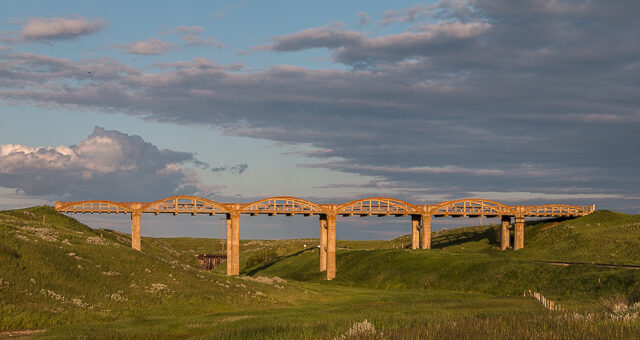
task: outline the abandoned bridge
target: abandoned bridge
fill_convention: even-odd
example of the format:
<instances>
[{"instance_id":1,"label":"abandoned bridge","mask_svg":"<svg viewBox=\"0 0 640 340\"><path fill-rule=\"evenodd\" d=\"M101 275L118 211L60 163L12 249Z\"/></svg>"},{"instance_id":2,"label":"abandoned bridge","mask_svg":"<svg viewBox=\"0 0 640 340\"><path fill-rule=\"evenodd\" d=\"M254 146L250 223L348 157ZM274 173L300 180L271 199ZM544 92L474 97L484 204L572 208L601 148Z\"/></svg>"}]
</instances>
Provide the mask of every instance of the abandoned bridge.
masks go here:
<instances>
[{"instance_id":1,"label":"abandoned bridge","mask_svg":"<svg viewBox=\"0 0 640 340\"><path fill-rule=\"evenodd\" d=\"M212 216L218 214L226 214L227 264L227 275L239 275L239 234L241 214L288 215L319 216L320 232L320 271L325 271L328 281L336 277L336 221L338 216L410 216L412 232L412 249L431 249L431 220L435 217L501 217L500 247L503 251L510 248L510 227L513 219L514 239L512 249L517 250L524 247L524 222L526 217L575 217L587 215L595 211L595 205L587 206L578 206L559 204L537 205L505 205L494 201L482 199L464 199L448 201L432 205L416 205L397 199L385 197L371 197L340 204L320 204L294 197L270 197L251 203L221 203L197 196L174 196L151 202L118 202L102 200L90 200L70 202L56 202L56 210L65 213L88 213L131 214L131 230L132 248L141 251L140 226L142 213L163 214L207 214Z\"/></svg>"}]
</instances>

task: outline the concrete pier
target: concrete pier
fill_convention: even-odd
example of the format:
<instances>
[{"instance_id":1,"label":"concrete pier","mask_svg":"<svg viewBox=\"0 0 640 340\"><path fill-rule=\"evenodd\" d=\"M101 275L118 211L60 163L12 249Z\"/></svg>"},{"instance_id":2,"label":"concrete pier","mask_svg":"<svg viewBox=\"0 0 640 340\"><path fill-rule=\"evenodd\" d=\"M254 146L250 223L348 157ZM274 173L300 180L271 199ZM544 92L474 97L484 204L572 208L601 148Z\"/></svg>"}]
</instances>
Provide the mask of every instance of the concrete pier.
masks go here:
<instances>
[{"instance_id":1,"label":"concrete pier","mask_svg":"<svg viewBox=\"0 0 640 340\"><path fill-rule=\"evenodd\" d=\"M232 234L231 232L232 239L231 241L233 250L232 267L232 271L233 271L232 275L239 275L239 260L240 256L239 247L239 240L240 218L240 213L231 214L231 228Z\"/></svg>"},{"instance_id":2,"label":"concrete pier","mask_svg":"<svg viewBox=\"0 0 640 340\"><path fill-rule=\"evenodd\" d=\"M509 216L502 216L501 222L500 237L500 246L501 250L505 250L509 248L510 246L510 238L509 229L511 221L511 217Z\"/></svg>"},{"instance_id":3,"label":"concrete pier","mask_svg":"<svg viewBox=\"0 0 640 340\"><path fill-rule=\"evenodd\" d=\"M421 215L422 231L421 249L431 249L431 232L432 234L431 225L431 215L425 214Z\"/></svg>"},{"instance_id":4,"label":"concrete pier","mask_svg":"<svg viewBox=\"0 0 640 340\"><path fill-rule=\"evenodd\" d=\"M420 216L416 215L411 215L412 231L412 249L418 249L419 247L420 231Z\"/></svg>"},{"instance_id":5,"label":"concrete pier","mask_svg":"<svg viewBox=\"0 0 640 340\"><path fill-rule=\"evenodd\" d=\"M131 212L131 219L132 229L131 233L132 247L134 249L140 251L141 249L140 228L141 224L141 212Z\"/></svg>"},{"instance_id":6,"label":"concrete pier","mask_svg":"<svg viewBox=\"0 0 640 340\"><path fill-rule=\"evenodd\" d=\"M319 256L319 268L321 272L327 270L327 219L326 215L320 215L319 219L320 223L320 233Z\"/></svg>"},{"instance_id":7,"label":"concrete pier","mask_svg":"<svg viewBox=\"0 0 640 340\"><path fill-rule=\"evenodd\" d=\"M514 245L514 250L518 250L524 247L524 221L525 221L524 217L516 217L515 220L515 224Z\"/></svg>"},{"instance_id":8,"label":"concrete pier","mask_svg":"<svg viewBox=\"0 0 640 340\"><path fill-rule=\"evenodd\" d=\"M231 260L233 257L233 247L231 241L232 230L231 227L231 219L228 213L226 216L226 252L227 256L226 263L227 271L227 275L233 275L232 261Z\"/></svg>"},{"instance_id":9,"label":"concrete pier","mask_svg":"<svg viewBox=\"0 0 640 340\"><path fill-rule=\"evenodd\" d=\"M336 213L325 214L327 222L327 247L326 270L326 279L331 280L335 278L336 274Z\"/></svg>"}]
</instances>

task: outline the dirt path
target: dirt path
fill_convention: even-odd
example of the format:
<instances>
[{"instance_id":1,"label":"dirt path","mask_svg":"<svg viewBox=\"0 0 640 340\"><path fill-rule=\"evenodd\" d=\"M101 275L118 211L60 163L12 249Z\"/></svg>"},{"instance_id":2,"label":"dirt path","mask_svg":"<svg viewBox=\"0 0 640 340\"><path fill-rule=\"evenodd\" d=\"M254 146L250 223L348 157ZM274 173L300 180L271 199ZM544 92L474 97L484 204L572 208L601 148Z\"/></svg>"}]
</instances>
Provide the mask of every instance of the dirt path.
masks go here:
<instances>
[{"instance_id":1,"label":"dirt path","mask_svg":"<svg viewBox=\"0 0 640 340\"><path fill-rule=\"evenodd\" d=\"M617 268L636 269L636 270L640 269L640 265L626 265L616 264L596 263L574 262L551 261L535 261L533 262L545 263L553 265L563 266L576 265L587 265L603 267Z\"/></svg>"}]
</instances>

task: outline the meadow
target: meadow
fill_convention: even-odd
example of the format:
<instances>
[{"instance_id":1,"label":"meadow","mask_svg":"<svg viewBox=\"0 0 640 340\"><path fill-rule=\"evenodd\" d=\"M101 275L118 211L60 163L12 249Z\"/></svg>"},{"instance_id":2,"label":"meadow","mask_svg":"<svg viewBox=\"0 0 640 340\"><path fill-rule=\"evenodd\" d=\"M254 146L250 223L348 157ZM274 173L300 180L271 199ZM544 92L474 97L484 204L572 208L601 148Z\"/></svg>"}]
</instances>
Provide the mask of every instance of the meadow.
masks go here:
<instances>
[{"instance_id":1,"label":"meadow","mask_svg":"<svg viewBox=\"0 0 640 340\"><path fill-rule=\"evenodd\" d=\"M527 221L525 248L518 251L499 251L496 226L461 228L434 233L432 250L411 250L398 246L410 244L408 236L386 241L337 241L337 279L326 282L318 269L318 239L274 240L241 240L241 276L227 277L224 263L212 271L199 270L194 254L224 252L225 240L189 238L142 238L142 253L131 249L129 235L106 229L92 229L48 206L0 212L0 338L28 331L31 338L165 338L284 339L489 338L636 338L640 331L640 269L602 266L605 264L640 266L640 217L602 210L578 219ZM547 309L537 300L523 295L526 290L537 291L563 307L559 312Z\"/></svg>"}]
</instances>

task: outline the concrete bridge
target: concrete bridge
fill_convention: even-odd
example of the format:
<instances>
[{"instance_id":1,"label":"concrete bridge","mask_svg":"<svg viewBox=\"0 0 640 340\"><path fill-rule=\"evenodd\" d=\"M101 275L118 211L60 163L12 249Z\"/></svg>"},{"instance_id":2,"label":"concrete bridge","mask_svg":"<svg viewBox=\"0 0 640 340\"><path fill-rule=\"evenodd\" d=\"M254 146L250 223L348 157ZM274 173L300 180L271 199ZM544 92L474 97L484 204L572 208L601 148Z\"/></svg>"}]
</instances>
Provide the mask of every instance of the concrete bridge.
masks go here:
<instances>
[{"instance_id":1,"label":"concrete bridge","mask_svg":"<svg viewBox=\"0 0 640 340\"><path fill-rule=\"evenodd\" d=\"M132 231L132 248L141 251L140 237L141 215L147 213L191 214L226 215L227 259L227 275L239 275L239 234L241 214L288 215L319 216L320 232L320 271L325 271L328 281L336 277L336 221L338 216L411 216L412 249L431 249L431 220L435 217L501 217L501 250L510 248L509 228L513 219L514 225L514 251L524 247L524 225L525 217L575 217L587 215L595 211L595 206L577 206L558 204L528 206L522 205L505 205L498 202L482 199L463 199L443 202L433 205L414 205L401 200L385 197L371 197L339 204L319 204L295 197L271 197L247 204L237 203L221 203L197 196L174 196L151 202L117 202L101 200L91 200L71 202L56 202L56 211L68 213L119 213L131 215Z\"/></svg>"}]
</instances>

